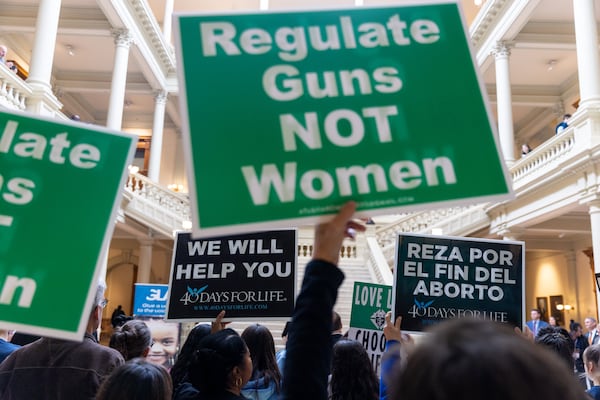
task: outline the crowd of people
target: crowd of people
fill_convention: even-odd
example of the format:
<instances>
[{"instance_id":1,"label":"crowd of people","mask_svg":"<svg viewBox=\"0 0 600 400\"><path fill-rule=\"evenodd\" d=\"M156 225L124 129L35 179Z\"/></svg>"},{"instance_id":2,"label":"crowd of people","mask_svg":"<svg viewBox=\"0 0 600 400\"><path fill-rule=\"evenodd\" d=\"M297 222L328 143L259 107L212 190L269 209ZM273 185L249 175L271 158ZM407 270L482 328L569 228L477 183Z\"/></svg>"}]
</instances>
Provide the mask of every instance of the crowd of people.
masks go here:
<instances>
[{"instance_id":1,"label":"crowd of people","mask_svg":"<svg viewBox=\"0 0 600 400\"><path fill-rule=\"evenodd\" d=\"M5 348L8 354L0 366L0 399L37 399L166 400L170 399L233 400L307 400L435 400L526 399L537 397L553 400L600 398L600 347L595 318L585 319L586 335L579 323L571 323L571 334L561 327L533 322L517 332L505 325L484 320L460 319L440 323L418 344L401 329L401 315L393 321L391 313L386 314L384 332L387 342L381 365L381 378L377 377L362 344L343 337L333 309L344 274L337 266L342 241L365 229L364 225L354 220L355 203L349 201L331 221L316 226L313 259L308 263L291 322L285 328L287 343L284 351L276 353L272 334L264 325L252 324L240 334L223 323L225 312L220 312L211 324L199 324L191 330L173 365L148 362L155 340L147 321L129 320L114 330L109 346L99 344L95 335L103 316L105 286L99 283L82 343L45 337L23 347ZM0 331L0 345L11 340ZM577 376L582 367L588 379Z\"/></svg>"}]
</instances>

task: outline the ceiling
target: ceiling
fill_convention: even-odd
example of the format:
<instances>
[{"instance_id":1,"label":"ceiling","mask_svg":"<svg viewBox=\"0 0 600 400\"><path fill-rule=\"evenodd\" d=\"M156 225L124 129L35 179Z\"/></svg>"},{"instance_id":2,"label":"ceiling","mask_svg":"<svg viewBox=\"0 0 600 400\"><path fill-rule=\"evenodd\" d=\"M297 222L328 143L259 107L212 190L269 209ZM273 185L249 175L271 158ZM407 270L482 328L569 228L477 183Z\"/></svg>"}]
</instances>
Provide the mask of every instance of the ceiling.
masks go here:
<instances>
[{"instance_id":1,"label":"ceiling","mask_svg":"<svg viewBox=\"0 0 600 400\"><path fill-rule=\"evenodd\" d=\"M560 0L510 0L506 2L522 1L532 5L510 28L503 39L513 43L510 59L510 69L513 100L513 115L516 147L527 141L534 148L554 135L554 127L564 112L574 112L573 105L578 100L577 70L572 1ZM107 114L115 48L111 30L111 18L105 15L106 5L117 0L62 0L61 15L53 63L53 90L64 106L63 110L66 115L79 114L82 121L105 125ZM123 129L145 136L151 135L153 119L155 82L148 75L148 65L134 44L129 58L127 84L123 117ZM0 43L9 46L8 59L14 59L27 68L32 50L39 0L0 0ZM175 12L196 12L259 9L261 0L173 0ZM269 0L270 9L346 7L353 4L354 0ZM178 99L176 93L170 93L165 121L165 135L179 131ZM481 72L491 100L491 108L495 111L495 69L491 55L482 65ZM159 27L163 24L165 0L146 0L154 13ZM469 24L475 19L479 9L471 0L463 0L462 5ZM557 237L565 232L555 232L554 227L540 226L536 232ZM403 0L364 0L364 4L399 4ZM567 232L577 236L588 227ZM581 215L577 214L569 218L578 221ZM558 227L567 225L559 221Z\"/></svg>"},{"instance_id":2,"label":"ceiling","mask_svg":"<svg viewBox=\"0 0 600 400\"><path fill-rule=\"evenodd\" d=\"M556 106L564 92L576 86L576 64L572 6L569 0L544 0L539 3L526 23L511 39L515 42L510 61L514 100L513 114L517 143L528 141L535 146L552 135L554 125L562 112ZM102 125L106 123L114 54L114 43L110 34L111 24L99 5L107 0L63 0L53 66L53 87L59 99L64 105L64 114L79 114L82 120ZM27 67L32 49L39 0L0 0L0 42L9 46L9 57ZM145 62L134 45L129 60L123 128L145 135L151 135L154 89L145 73ZM223 11L259 8L260 0L173 0L175 12ZM353 0L269 0L269 8L274 9L322 7L347 7ZM168 132L179 129L177 96L171 93L165 125ZM482 71L493 104L495 100L495 69L492 61ZM163 25L165 0L147 0L159 24ZM469 23L474 19L479 9L471 0L462 0L463 8ZM399 1L372 1L364 0L364 4L391 4ZM555 60L551 70L547 62L551 60ZM565 111L574 111L568 104ZM530 124L534 118L538 123L534 125Z\"/></svg>"}]
</instances>

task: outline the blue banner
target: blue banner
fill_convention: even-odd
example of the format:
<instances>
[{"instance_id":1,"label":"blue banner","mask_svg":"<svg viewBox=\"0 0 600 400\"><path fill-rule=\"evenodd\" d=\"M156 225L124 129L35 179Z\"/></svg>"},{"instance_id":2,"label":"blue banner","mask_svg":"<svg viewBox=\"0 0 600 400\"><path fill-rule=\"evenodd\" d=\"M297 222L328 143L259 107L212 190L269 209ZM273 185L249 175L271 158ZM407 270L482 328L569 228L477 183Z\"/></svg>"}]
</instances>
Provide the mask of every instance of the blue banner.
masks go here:
<instances>
[{"instance_id":1,"label":"blue banner","mask_svg":"<svg viewBox=\"0 0 600 400\"><path fill-rule=\"evenodd\" d=\"M136 317L142 316L161 317L165 316L168 294L168 285L164 284L141 284L135 283L135 289L133 315Z\"/></svg>"}]
</instances>

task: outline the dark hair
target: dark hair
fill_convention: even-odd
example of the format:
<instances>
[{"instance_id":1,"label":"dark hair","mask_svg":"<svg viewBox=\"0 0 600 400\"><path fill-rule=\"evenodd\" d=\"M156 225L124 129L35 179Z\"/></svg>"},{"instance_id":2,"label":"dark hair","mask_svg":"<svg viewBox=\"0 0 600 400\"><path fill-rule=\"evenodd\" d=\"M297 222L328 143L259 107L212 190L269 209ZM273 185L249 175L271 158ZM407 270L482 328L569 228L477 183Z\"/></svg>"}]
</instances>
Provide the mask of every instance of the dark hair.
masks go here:
<instances>
[{"instance_id":1,"label":"dark hair","mask_svg":"<svg viewBox=\"0 0 600 400\"><path fill-rule=\"evenodd\" d=\"M207 336L199 342L199 349L194 352L188 371L188 378L190 383L197 389L206 395L211 395L226 390L228 386L229 375L235 367L241 364L248 349L243 339L232 329L225 329Z\"/></svg>"},{"instance_id":2,"label":"dark hair","mask_svg":"<svg viewBox=\"0 0 600 400\"><path fill-rule=\"evenodd\" d=\"M343 329L342 328L342 323L340 315L336 311L332 311L332 331L335 331Z\"/></svg>"},{"instance_id":3,"label":"dark hair","mask_svg":"<svg viewBox=\"0 0 600 400\"><path fill-rule=\"evenodd\" d=\"M176 388L183 382L187 380L188 368L193 356L194 352L199 348L199 344L204 337L208 336L211 332L211 326L207 324L201 324L195 326L189 333L178 355L177 360L170 371L173 383L173 387Z\"/></svg>"},{"instance_id":4,"label":"dark hair","mask_svg":"<svg viewBox=\"0 0 600 400\"><path fill-rule=\"evenodd\" d=\"M140 358L136 358L116 368L103 383L100 388L95 400L164 400L172 398L172 386L171 379L166 369L162 367L150 363Z\"/></svg>"},{"instance_id":5,"label":"dark hair","mask_svg":"<svg viewBox=\"0 0 600 400\"><path fill-rule=\"evenodd\" d=\"M144 356L143 352L150 347L152 342L151 332L147 325L142 321L136 320L130 320L113 333L110 339L109 347L113 348L120 352L126 361L138 357Z\"/></svg>"},{"instance_id":6,"label":"dark hair","mask_svg":"<svg viewBox=\"0 0 600 400\"><path fill-rule=\"evenodd\" d=\"M432 330L430 335L419 344L418 353L411 357L393 380L396 384L389 399L416 400L507 400L528 400L534 398L582 400L588 397L575 378L572 369L566 368L566 364L560 361L556 355L514 333L510 326L488 321L461 318L440 323Z\"/></svg>"},{"instance_id":7,"label":"dark hair","mask_svg":"<svg viewBox=\"0 0 600 400\"><path fill-rule=\"evenodd\" d=\"M591 362L597 366L600 361L600 344L594 344L596 345L591 345L587 347L583 353L583 359L585 363L590 362Z\"/></svg>"},{"instance_id":8,"label":"dark hair","mask_svg":"<svg viewBox=\"0 0 600 400\"><path fill-rule=\"evenodd\" d=\"M251 356L253 368L252 379L256 380L263 377L267 385L273 380L276 387L276 392L280 392L281 375L276 361L274 340L272 335L268 328L259 324L254 324L249 326L243 331L241 336L248 347Z\"/></svg>"},{"instance_id":9,"label":"dark hair","mask_svg":"<svg viewBox=\"0 0 600 400\"><path fill-rule=\"evenodd\" d=\"M331 395L330 400L379 400L379 383L366 350L359 342L347 339L340 339L333 347L331 371Z\"/></svg>"},{"instance_id":10,"label":"dark hair","mask_svg":"<svg viewBox=\"0 0 600 400\"><path fill-rule=\"evenodd\" d=\"M558 327L548 326L547 327L541 328L535 338L535 343L542 345L551 351L555 352L565 363L573 371L574 364L573 353L575 350L574 343L566 329Z\"/></svg>"}]
</instances>

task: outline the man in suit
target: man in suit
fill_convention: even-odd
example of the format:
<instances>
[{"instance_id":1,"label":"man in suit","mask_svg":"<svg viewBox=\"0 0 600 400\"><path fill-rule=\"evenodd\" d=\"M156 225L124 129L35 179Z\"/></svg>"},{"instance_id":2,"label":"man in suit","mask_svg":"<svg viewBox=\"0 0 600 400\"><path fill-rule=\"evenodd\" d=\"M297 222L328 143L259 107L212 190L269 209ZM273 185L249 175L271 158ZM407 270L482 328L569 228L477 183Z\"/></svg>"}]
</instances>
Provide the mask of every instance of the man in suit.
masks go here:
<instances>
[{"instance_id":1,"label":"man in suit","mask_svg":"<svg viewBox=\"0 0 600 400\"><path fill-rule=\"evenodd\" d=\"M599 333L597 329L597 322L595 318L591 317L587 317L584 321L585 326L587 331L588 331L585 336L588 341L589 345L596 344L600 341L600 338Z\"/></svg>"},{"instance_id":2,"label":"man in suit","mask_svg":"<svg viewBox=\"0 0 600 400\"><path fill-rule=\"evenodd\" d=\"M541 311L535 308L531 310L531 320L526 322L526 324L530 331L533 333L534 337L538 334L539 330L545 327L549 326L549 324L541 319Z\"/></svg>"}]
</instances>

